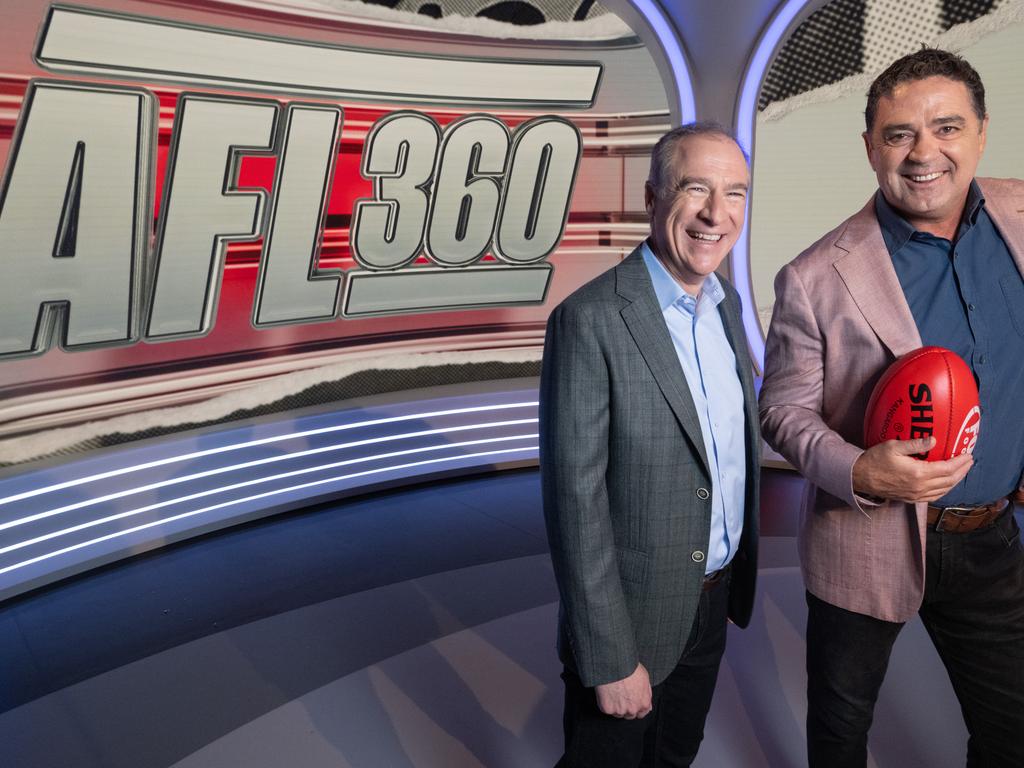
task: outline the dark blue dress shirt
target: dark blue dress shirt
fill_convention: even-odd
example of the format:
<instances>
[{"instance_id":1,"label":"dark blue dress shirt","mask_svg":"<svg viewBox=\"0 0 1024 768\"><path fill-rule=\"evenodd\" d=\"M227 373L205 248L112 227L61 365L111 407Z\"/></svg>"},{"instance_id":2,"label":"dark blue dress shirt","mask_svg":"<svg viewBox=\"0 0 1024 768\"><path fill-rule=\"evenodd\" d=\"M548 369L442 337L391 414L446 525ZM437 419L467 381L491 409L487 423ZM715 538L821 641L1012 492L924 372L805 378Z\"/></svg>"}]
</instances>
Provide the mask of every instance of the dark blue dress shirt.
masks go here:
<instances>
[{"instance_id":1,"label":"dark blue dress shirt","mask_svg":"<svg viewBox=\"0 0 1024 768\"><path fill-rule=\"evenodd\" d=\"M924 345L950 348L967 362L978 381L981 410L980 432L973 454L975 462L965 479L935 504L940 506L986 504L1016 489L1024 465L1024 281L1004 241L985 208L982 192L973 181L955 241L917 231L889 205L880 192L875 195L875 208L885 242Z\"/></svg>"}]
</instances>

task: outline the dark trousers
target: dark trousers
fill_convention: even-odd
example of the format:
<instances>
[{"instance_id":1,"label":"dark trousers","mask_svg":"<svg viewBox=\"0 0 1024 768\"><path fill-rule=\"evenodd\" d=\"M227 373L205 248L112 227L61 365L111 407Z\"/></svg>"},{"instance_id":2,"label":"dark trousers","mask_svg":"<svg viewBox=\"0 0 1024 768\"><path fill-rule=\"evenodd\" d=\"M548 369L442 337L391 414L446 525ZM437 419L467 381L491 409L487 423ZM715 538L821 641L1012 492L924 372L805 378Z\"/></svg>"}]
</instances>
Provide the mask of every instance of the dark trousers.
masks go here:
<instances>
[{"instance_id":1,"label":"dark trousers","mask_svg":"<svg viewBox=\"0 0 1024 768\"><path fill-rule=\"evenodd\" d=\"M720 663L726 645L728 586L726 578L701 595L695 621L684 651L677 665L667 678L652 689L653 711L642 719L627 720L606 715L598 709L594 689L584 687L576 674L566 667L562 673L565 689L564 727L566 751L555 768L660 768L690 765L696 756L704 731L704 725L712 699Z\"/></svg>"},{"instance_id":2,"label":"dark trousers","mask_svg":"<svg viewBox=\"0 0 1024 768\"><path fill-rule=\"evenodd\" d=\"M967 767L1024 767L1024 557L1017 524L1011 509L990 528L968 533L940 533L930 529L927 535L925 596L919 614L946 668L959 701L968 731ZM893 644L903 624L883 621L836 607L808 593L807 657L808 699L807 735L810 768L864 768L867 757L867 736Z\"/></svg>"}]
</instances>

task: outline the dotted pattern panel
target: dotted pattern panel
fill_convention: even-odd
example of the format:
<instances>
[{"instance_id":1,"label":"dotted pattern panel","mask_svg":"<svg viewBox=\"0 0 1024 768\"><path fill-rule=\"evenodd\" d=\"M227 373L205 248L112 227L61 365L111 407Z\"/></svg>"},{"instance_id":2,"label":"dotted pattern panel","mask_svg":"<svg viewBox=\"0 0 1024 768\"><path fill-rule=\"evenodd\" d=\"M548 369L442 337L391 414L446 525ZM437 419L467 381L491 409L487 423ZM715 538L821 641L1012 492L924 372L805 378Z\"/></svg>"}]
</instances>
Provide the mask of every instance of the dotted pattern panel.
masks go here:
<instances>
[{"instance_id":1,"label":"dotted pattern panel","mask_svg":"<svg viewBox=\"0 0 1024 768\"><path fill-rule=\"evenodd\" d=\"M975 20L991 12L1000 4L1000 0L835 0L811 15L792 33L773 62L763 84L758 105L761 111L770 104L863 72L878 73L895 59L916 49L950 27Z\"/></svg>"},{"instance_id":2,"label":"dotted pattern panel","mask_svg":"<svg viewBox=\"0 0 1024 768\"><path fill-rule=\"evenodd\" d=\"M940 4L940 19L943 29L947 29L958 24L974 20L991 12L999 3L995 0L943 0Z\"/></svg>"},{"instance_id":3,"label":"dotted pattern panel","mask_svg":"<svg viewBox=\"0 0 1024 768\"><path fill-rule=\"evenodd\" d=\"M866 0L835 0L814 13L795 30L776 57L763 84L759 99L759 109L763 109L770 103L783 100L812 89L839 81L863 70L863 22L865 15Z\"/></svg>"},{"instance_id":4,"label":"dotted pattern panel","mask_svg":"<svg viewBox=\"0 0 1024 768\"><path fill-rule=\"evenodd\" d=\"M939 0L873 0L868 4L865 23L864 71L871 73L882 71L894 60L919 48L936 37L942 30L939 18Z\"/></svg>"}]
</instances>

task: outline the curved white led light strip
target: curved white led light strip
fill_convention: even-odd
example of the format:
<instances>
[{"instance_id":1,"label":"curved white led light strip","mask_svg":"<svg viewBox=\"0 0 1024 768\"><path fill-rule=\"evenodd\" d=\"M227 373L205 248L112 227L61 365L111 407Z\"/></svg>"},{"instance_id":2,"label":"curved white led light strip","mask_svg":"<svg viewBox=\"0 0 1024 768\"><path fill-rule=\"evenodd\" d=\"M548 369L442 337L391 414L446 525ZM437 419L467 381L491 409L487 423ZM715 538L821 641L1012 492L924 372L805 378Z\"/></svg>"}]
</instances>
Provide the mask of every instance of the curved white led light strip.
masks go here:
<instances>
[{"instance_id":1,"label":"curved white led light strip","mask_svg":"<svg viewBox=\"0 0 1024 768\"><path fill-rule=\"evenodd\" d=\"M227 507L290 492L370 475L448 462L505 454L521 453L529 451L536 452L539 446L533 445L521 448L513 448L465 454L459 456L438 458L374 469L324 479L224 502L144 524L56 550L0 569L0 575L81 549L144 530Z\"/></svg>"},{"instance_id":2,"label":"curved white led light strip","mask_svg":"<svg viewBox=\"0 0 1024 768\"><path fill-rule=\"evenodd\" d=\"M48 533L0 548L0 555L39 543L110 522L193 500L274 481L355 464L446 449L538 438L538 433L526 434L442 444L360 457L314 466L217 487L158 502ZM454 460L465 457L461 455L447 458Z\"/></svg>"},{"instance_id":3,"label":"curved white led light strip","mask_svg":"<svg viewBox=\"0 0 1024 768\"><path fill-rule=\"evenodd\" d=\"M777 12L763 32L748 63L742 84L736 118L736 135L740 145L752 160L753 138L757 112L756 107L762 81L772 56L800 11L811 0L788 0ZM733 282L742 300L744 325L751 350L759 369L763 370L765 334L760 325L750 272L749 243L750 200L749 197L746 222L739 238L731 253L730 263Z\"/></svg>"},{"instance_id":4,"label":"curved white led light strip","mask_svg":"<svg viewBox=\"0 0 1024 768\"><path fill-rule=\"evenodd\" d=\"M370 426L453 415L538 406L538 401L532 401L431 411L355 422L284 434L182 454L111 470L42 487L0 498L0 506L40 495L122 475L180 462L193 460L226 452L293 439Z\"/></svg>"},{"instance_id":5,"label":"curved white led light strip","mask_svg":"<svg viewBox=\"0 0 1024 768\"><path fill-rule=\"evenodd\" d=\"M100 496L89 498L75 503L1 523L0 531L79 509L141 493L233 471L335 451L384 442L480 429L537 423L535 418L464 425L383 436L257 459L138 486ZM0 548L0 555L9 550ZM334 465L321 465L326 468Z\"/></svg>"}]
</instances>

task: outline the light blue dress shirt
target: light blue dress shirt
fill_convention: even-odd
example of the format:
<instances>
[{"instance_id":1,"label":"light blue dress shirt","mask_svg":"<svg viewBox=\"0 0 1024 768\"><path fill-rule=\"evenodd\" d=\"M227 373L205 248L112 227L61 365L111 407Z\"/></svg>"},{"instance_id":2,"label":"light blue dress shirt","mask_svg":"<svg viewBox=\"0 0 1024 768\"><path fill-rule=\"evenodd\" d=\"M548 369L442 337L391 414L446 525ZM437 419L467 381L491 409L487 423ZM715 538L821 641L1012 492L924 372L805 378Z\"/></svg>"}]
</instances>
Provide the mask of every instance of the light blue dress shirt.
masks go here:
<instances>
[{"instance_id":1,"label":"light blue dress shirt","mask_svg":"<svg viewBox=\"0 0 1024 768\"><path fill-rule=\"evenodd\" d=\"M671 337L699 419L712 480L712 508L710 534L706 564L707 574L719 569L730 562L738 547L742 530L746 474L745 418L742 386L737 372L735 356L727 336L717 307L726 294L715 274L707 276L698 299L687 294L665 268L646 243L642 244L642 254L653 283L658 302Z\"/></svg>"}]
</instances>

